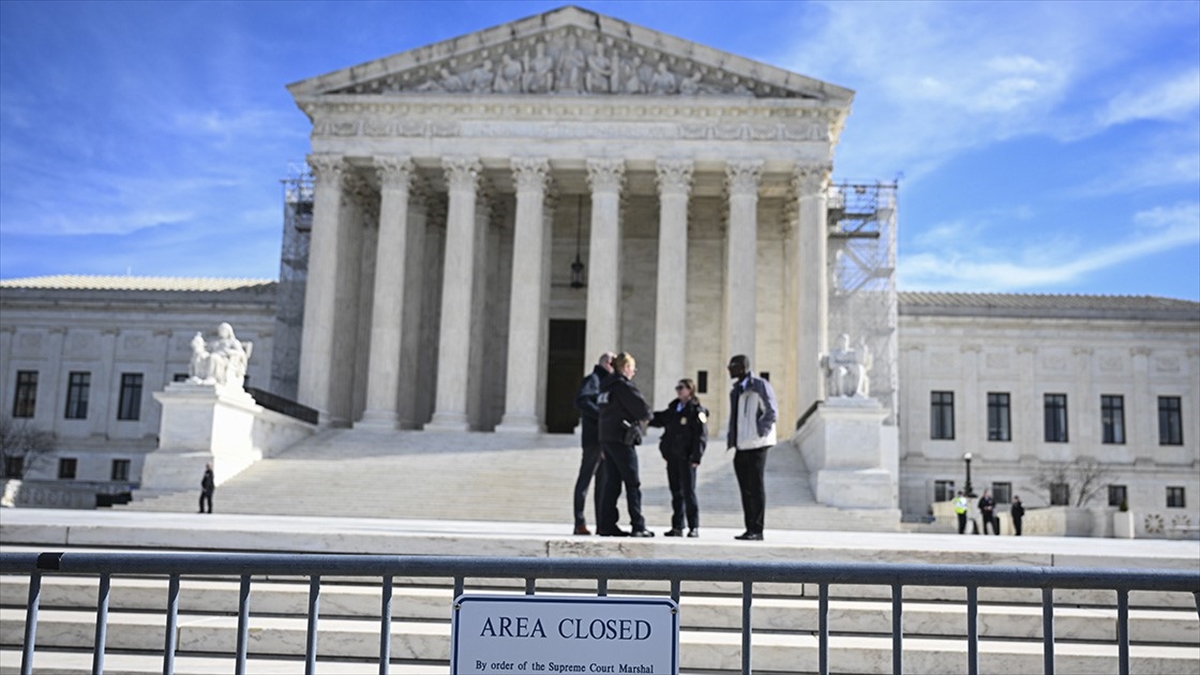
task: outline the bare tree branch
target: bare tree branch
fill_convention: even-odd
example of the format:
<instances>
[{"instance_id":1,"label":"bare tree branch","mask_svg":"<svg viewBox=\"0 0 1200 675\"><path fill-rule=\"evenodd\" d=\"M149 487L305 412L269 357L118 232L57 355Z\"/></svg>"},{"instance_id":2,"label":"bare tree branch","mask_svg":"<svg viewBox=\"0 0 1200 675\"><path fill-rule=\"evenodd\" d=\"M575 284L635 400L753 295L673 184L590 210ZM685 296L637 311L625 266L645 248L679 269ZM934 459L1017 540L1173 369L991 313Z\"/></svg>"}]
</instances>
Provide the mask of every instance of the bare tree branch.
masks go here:
<instances>
[{"instance_id":1,"label":"bare tree branch","mask_svg":"<svg viewBox=\"0 0 1200 675\"><path fill-rule=\"evenodd\" d=\"M52 432L36 428L25 420L15 421L6 415L0 415L0 477L16 479L23 479L39 461L53 453L57 446L56 437ZM21 462L14 462L9 459L19 459Z\"/></svg>"}]
</instances>

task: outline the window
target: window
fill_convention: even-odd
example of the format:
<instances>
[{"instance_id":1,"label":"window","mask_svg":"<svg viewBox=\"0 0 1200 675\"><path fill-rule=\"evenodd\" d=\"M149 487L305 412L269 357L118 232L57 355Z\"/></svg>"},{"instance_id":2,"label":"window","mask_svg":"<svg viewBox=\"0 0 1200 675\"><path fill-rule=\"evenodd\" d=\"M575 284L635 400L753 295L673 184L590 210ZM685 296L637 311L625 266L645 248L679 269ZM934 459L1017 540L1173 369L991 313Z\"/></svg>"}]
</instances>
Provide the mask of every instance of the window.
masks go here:
<instances>
[{"instance_id":1,"label":"window","mask_svg":"<svg viewBox=\"0 0 1200 675\"><path fill-rule=\"evenodd\" d=\"M1045 442L1060 442L1064 443L1068 441L1067 418L1067 394L1044 394L1044 413L1045 423L1044 438Z\"/></svg>"},{"instance_id":2,"label":"window","mask_svg":"<svg viewBox=\"0 0 1200 675\"><path fill-rule=\"evenodd\" d=\"M1117 395L1101 395L1102 443L1107 444L1125 444L1123 396Z\"/></svg>"},{"instance_id":3,"label":"window","mask_svg":"<svg viewBox=\"0 0 1200 675\"><path fill-rule=\"evenodd\" d=\"M1124 485L1108 485L1108 505L1111 507L1121 507L1123 504L1127 506L1127 487Z\"/></svg>"},{"instance_id":4,"label":"window","mask_svg":"<svg viewBox=\"0 0 1200 675\"><path fill-rule=\"evenodd\" d=\"M111 480L116 481L129 481L130 460L126 459L112 459L111 476Z\"/></svg>"},{"instance_id":5,"label":"window","mask_svg":"<svg viewBox=\"0 0 1200 675\"><path fill-rule=\"evenodd\" d=\"M190 376L186 373L174 373L172 380L174 382L187 382Z\"/></svg>"},{"instance_id":6,"label":"window","mask_svg":"<svg viewBox=\"0 0 1200 675\"><path fill-rule=\"evenodd\" d=\"M88 401L90 385L90 372L80 372L74 371L69 373L67 397L65 416L68 419L85 419L87 415Z\"/></svg>"},{"instance_id":7,"label":"window","mask_svg":"<svg viewBox=\"0 0 1200 675\"><path fill-rule=\"evenodd\" d=\"M934 501L939 502L950 501L954 499L955 495L955 481L951 480L936 480L934 486L935 492Z\"/></svg>"},{"instance_id":8,"label":"window","mask_svg":"<svg viewBox=\"0 0 1200 675\"><path fill-rule=\"evenodd\" d=\"M33 418L35 413L38 371L18 371L12 413L12 418Z\"/></svg>"},{"instance_id":9,"label":"window","mask_svg":"<svg viewBox=\"0 0 1200 675\"><path fill-rule=\"evenodd\" d=\"M1182 445L1181 398L1176 396L1160 396L1158 400L1160 445Z\"/></svg>"},{"instance_id":10,"label":"window","mask_svg":"<svg viewBox=\"0 0 1200 675\"><path fill-rule=\"evenodd\" d=\"M140 411L143 383L143 375L139 373L122 373L117 420L140 420Z\"/></svg>"},{"instance_id":11,"label":"window","mask_svg":"<svg viewBox=\"0 0 1200 675\"><path fill-rule=\"evenodd\" d=\"M1068 506L1070 503L1070 486L1066 483L1052 483L1050 486L1050 504L1053 506Z\"/></svg>"},{"instance_id":12,"label":"window","mask_svg":"<svg viewBox=\"0 0 1200 675\"><path fill-rule=\"evenodd\" d=\"M996 504L1011 504L1012 488L1011 482L993 482L991 485L991 491Z\"/></svg>"},{"instance_id":13,"label":"window","mask_svg":"<svg viewBox=\"0 0 1200 675\"><path fill-rule=\"evenodd\" d=\"M10 478L22 478L24 473L24 457L8 456L4 458L4 476Z\"/></svg>"},{"instance_id":14,"label":"window","mask_svg":"<svg viewBox=\"0 0 1200 675\"><path fill-rule=\"evenodd\" d=\"M62 458L59 460L58 471L58 478L65 480L76 479L77 461L75 458Z\"/></svg>"},{"instance_id":15,"label":"window","mask_svg":"<svg viewBox=\"0 0 1200 675\"><path fill-rule=\"evenodd\" d=\"M1166 488L1167 508L1183 508L1186 506L1185 501L1185 488L1180 486L1170 486Z\"/></svg>"},{"instance_id":16,"label":"window","mask_svg":"<svg viewBox=\"0 0 1200 675\"><path fill-rule=\"evenodd\" d=\"M987 393L988 415L988 441L1011 441L1011 426L1010 397L1009 393Z\"/></svg>"},{"instance_id":17,"label":"window","mask_svg":"<svg viewBox=\"0 0 1200 675\"><path fill-rule=\"evenodd\" d=\"M931 439L954 440L954 392L933 391L931 395Z\"/></svg>"},{"instance_id":18,"label":"window","mask_svg":"<svg viewBox=\"0 0 1200 675\"><path fill-rule=\"evenodd\" d=\"M704 370L699 370L697 376L697 393L707 393L708 387L708 371Z\"/></svg>"}]
</instances>

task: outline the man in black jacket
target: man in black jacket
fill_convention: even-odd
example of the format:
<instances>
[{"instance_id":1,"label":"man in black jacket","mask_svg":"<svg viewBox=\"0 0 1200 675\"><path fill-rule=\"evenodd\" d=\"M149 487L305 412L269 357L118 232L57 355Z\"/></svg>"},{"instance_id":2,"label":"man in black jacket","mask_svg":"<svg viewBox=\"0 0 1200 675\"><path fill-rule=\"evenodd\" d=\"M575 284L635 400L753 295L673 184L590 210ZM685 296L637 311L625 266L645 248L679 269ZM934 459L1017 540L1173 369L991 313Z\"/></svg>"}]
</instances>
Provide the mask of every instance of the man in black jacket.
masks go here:
<instances>
[{"instance_id":1,"label":"man in black jacket","mask_svg":"<svg viewBox=\"0 0 1200 675\"><path fill-rule=\"evenodd\" d=\"M653 412L632 380L636 372L636 363L632 355L623 352L613 359L613 373L602 382L598 403L600 411L599 420L599 439L605 453L604 468L606 474L602 505L597 525L597 533L602 536L654 537L654 533L646 529L641 509L640 478L636 450L646 423L652 418ZM625 491L631 526L630 532L620 530L618 526L617 503L622 487Z\"/></svg>"},{"instance_id":2,"label":"man in black jacket","mask_svg":"<svg viewBox=\"0 0 1200 675\"><path fill-rule=\"evenodd\" d=\"M600 357L592 372L583 379L573 404L581 415L581 441L582 451L581 462L574 492L574 535L589 535L584 509L589 485L595 475L594 502L595 516L598 523L601 516L601 503L605 473L597 470L603 460L602 446L599 441L598 426L599 409L597 402L601 383L613 370L611 363L615 355L611 352L605 352Z\"/></svg>"}]
</instances>

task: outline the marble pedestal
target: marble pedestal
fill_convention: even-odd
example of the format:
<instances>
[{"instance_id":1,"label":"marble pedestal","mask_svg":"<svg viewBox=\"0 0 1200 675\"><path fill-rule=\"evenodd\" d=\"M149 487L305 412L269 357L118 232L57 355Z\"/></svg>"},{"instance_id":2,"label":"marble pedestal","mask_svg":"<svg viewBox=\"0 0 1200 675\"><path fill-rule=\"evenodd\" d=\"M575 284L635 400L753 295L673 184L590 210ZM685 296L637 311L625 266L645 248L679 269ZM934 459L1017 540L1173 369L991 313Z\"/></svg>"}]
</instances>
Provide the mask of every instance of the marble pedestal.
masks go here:
<instances>
[{"instance_id":1,"label":"marble pedestal","mask_svg":"<svg viewBox=\"0 0 1200 675\"><path fill-rule=\"evenodd\" d=\"M811 486L818 502L835 507L857 509L898 509L898 434L896 428L882 425L888 413L875 399L840 397L827 400L810 418L794 439L808 467Z\"/></svg>"},{"instance_id":2,"label":"marble pedestal","mask_svg":"<svg viewBox=\"0 0 1200 675\"><path fill-rule=\"evenodd\" d=\"M206 463L212 462L215 482L219 484L261 459L262 453L253 443L256 418L263 410L244 389L208 384L170 383L164 391L153 393L154 398L163 406L161 418L158 449L146 456L140 489L144 491L198 490Z\"/></svg>"}]
</instances>

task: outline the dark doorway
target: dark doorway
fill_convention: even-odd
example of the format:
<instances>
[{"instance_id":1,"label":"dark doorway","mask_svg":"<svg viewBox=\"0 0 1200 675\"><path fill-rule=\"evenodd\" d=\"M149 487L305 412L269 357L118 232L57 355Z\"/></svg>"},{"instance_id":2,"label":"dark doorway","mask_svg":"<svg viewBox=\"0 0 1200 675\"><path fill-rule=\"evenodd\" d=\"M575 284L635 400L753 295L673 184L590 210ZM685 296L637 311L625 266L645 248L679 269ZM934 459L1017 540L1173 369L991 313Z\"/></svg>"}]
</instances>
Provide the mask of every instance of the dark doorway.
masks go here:
<instances>
[{"instance_id":1,"label":"dark doorway","mask_svg":"<svg viewBox=\"0 0 1200 675\"><path fill-rule=\"evenodd\" d=\"M548 433L572 433L579 419L579 413L575 410L573 402L584 373L585 358L584 354L586 321L581 320L551 320L549 324L549 338L545 422Z\"/></svg>"}]
</instances>

